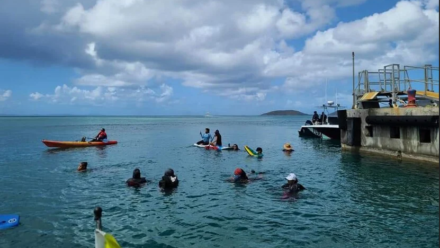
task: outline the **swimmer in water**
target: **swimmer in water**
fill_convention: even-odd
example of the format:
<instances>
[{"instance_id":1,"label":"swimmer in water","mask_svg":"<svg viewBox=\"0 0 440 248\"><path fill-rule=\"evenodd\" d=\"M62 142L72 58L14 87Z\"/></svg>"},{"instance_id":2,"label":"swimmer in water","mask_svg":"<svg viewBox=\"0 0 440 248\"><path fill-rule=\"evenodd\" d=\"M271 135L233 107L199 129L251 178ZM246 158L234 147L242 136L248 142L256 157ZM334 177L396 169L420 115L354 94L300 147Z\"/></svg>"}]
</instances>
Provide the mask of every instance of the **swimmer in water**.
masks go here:
<instances>
[{"instance_id":1,"label":"swimmer in water","mask_svg":"<svg viewBox=\"0 0 440 248\"><path fill-rule=\"evenodd\" d=\"M294 151L293 147L289 144L291 143L285 143L283 147L283 151L286 152L290 152Z\"/></svg>"},{"instance_id":2,"label":"swimmer in water","mask_svg":"<svg viewBox=\"0 0 440 248\"><path fill-rule=\"evenodd\" d=\"M232 149L232 150L236 151L240 150L237 144L233 144Z\"/></svg>"},{"instance_id":3,"label":"swimmer in water","mask_svg":"<svg viewBox=\"0 0 440 248\"><path fill-rule=\"evenodd\" d=\"M243 169L239 168L235 168L237 169L234 172L234 176L233 181L239 183L245 183L249 181L249 179L246 173Z\"/></svg>"},{"instance_id":4,"label":"swimmer in water","mask_svg":"<svg viewBox=\"0 0 440 248\"><path fill-rule=\"evenodd\" d=\"M227 180L236 183L247 183L253 181L262 179L262 175L258 175L260 174L264 174L262 173L258 173L253 170L249 173L249 177L250 175L254 175L257 176L253 178L249 178L248 175L242 168L236 168L234 172L234 177L230 178L231 179Z\"/></svg>"},{"instance_id":5,"label":"swimmer in water","mask_svg":"<svg viewBox=\"0 0 440 248\"><path fill-rule=\"evenodd\" d=\"M87 167L88 163L86 162L80 162L80 163L77 169L78 172L85 172L87 171Z\"/></svg>"},{"instance_id":6,"label":"swimmer in water","mask_svg":"<svg viewBox=\"0 0 440 248\"><path fill-rule=\"evenodd\" d=\"M133 177L127 180L126 182L127 186L135 187L139 187L147 183L147 179L146 181L145 177L141 177L141 173L139 169L137 167L133 172Z\"/></svg>"},{"instance_id":7,"label":"swimmer in water","mask_svg":"<svg viewBox=\"0 0 440 248\"><path fill-rule=\"evenodd\" d=\"M287 183L282 186L283 189L285 189L285 194L291 195L293 194L297 194L298 192L306 189L303 185L299 184L298 181L297 177L294 173L290 173L286 178L287 179Z\"/></svg>"},{"instance_id":8,"label":"swimmer in water","mask_svg":"<svg viewBox=\"0 0 440 248\"><path fill-rule=\"evenodd\" d=\"M263 153L263 151L261 147L257 147L256 149L257 155L256 156L261 158L262 157L263 157L262 151Z\"/></svg>"},{"instance_id":9,"label":"swimmer in water","mask_svg":"<svg viewBox=\"0 0 440 248\"><path fill-rule=\"evenodd\" d=\"M176 188L178 187L179 181L177 177L174 173L174 171L173 169L169 169L167 170L166 170L163 177L162 176L162 180L159 181L159 187L162 189L167 190L171 189Z\"/></svg>"}]
</instances>

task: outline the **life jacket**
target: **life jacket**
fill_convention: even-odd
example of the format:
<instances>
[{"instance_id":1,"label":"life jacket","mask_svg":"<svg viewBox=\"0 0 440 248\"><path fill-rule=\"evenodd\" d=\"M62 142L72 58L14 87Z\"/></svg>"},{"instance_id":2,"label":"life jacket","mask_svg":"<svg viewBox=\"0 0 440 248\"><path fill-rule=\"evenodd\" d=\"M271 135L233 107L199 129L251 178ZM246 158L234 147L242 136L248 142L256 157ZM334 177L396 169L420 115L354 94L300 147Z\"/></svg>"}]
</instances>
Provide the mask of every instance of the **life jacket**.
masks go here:
<instances>
[{"instance_id":1,"label":"life jacket","mask_svg":"<svg viewBox=\"0 0 440 248\"><path fill-rule=\"evenodd\" d=\"M98 135L98 138L101 139L107 139L107 133L106 135L105 131L101 131Z\"/></svg>"}]
</instances>

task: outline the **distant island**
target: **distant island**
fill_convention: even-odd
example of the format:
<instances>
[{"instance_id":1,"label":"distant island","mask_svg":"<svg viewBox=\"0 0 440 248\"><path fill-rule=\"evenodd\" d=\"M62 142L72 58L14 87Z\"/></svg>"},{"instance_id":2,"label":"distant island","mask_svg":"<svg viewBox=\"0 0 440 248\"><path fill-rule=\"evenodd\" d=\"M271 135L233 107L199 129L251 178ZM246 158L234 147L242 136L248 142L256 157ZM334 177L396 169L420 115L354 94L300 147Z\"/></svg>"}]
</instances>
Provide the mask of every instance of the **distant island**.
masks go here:
<instances>
[{"instance_id":1,"label":"distant island","mask_svg":"<svg viewBox=\"0 0 440 248\"><path fill-rule=\"evenodd\" d=\"M266 113L262 114L263 116L268 115L275 116L292 115L307 115L307 114L294 110L276 110L278 111L273 111Z\"/></svg>"}]
</instances>

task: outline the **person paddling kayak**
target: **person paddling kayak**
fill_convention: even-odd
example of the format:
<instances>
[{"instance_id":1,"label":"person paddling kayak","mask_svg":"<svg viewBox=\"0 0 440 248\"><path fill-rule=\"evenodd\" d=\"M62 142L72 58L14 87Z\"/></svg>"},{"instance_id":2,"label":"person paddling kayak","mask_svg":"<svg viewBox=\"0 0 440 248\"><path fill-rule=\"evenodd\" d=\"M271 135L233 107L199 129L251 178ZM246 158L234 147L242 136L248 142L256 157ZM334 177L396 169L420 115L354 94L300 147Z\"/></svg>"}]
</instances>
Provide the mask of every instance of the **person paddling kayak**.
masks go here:
<instances>
[{"instance_id":1,"label":"person paddling kayak","mask_svg":"<svg viewBox=\"0 0 440 248\"><path fill-rule=\"evenodd\" d=\"M107 135L104 128L102 128L100 132L97 134L93 140L91 140L91 142L96 141L103 141L107 140Z\"/></svg>"}]
</instances>

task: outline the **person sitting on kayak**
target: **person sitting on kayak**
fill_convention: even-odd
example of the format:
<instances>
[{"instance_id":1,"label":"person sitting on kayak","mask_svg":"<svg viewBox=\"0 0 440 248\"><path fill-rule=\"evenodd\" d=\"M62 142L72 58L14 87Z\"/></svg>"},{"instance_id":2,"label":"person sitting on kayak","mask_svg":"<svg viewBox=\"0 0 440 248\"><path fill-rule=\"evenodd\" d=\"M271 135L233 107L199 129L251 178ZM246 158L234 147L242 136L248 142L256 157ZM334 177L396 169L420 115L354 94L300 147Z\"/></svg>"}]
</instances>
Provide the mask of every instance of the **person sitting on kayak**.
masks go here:
<instances>
[{"instance_id":1,"label":"person sitting on kayak","mask_svg":"<svg viewBox=\"0 0 440 248\"><path fill-rule=\"evenodd\" d=\"M204 145L209 145L209 143L212 137L211 138L210 129L208 128L205 129L205 134L202 135L201 131L200 134L202 138L202 140L198 141L197 144L199 145L203 144Z\"/></svg>"},{"instance_id":2,"label":"person sitting on kayak","mask_svg":"<svg viewBox=\"0 0 440 248\"><path fill-rule=\"evenodd\" d=\"M178 187L179 181L177 177L174 173L174 171L173 169L169 169L167 170L166 170L163 177L162 176L162 180L159 181L159 187L164 190L169 190Z\"/></svg>"},{"instance_id":3,"label":"person sitting on kayak","mask_svg":"<svg viewBox=\"0 0 440 248\"><path fill-rule=\"evenodd\" d=\"M146 177L141 177L141 173L139 169L137 168L135 169L134 169L132 178L128 179L126 182L127 185L133 187L139 187L148 182L147 181L145 178Z\"/></svg>"},{"instance_id":4,"label":"person sitting on kayak","mask_svg":"<svg viewBox=\"0 0 440 248\"><path fill-rule=\"evenodd\" d=\"M283 189L285 189L287 194L295 194L299 192L300 191L305 190L305 187L302 185L298 183L298 181L297 177L294 173L290 173L286 178L287 179L287 183L282 186Z\"/></svg>"},{"instance_id":5,"label":"person sitting on kayak","mask_svg":"<svg viewBox=\"0 0 440 248\"><path fill-rule=\"evenodd\" d=\"M220 132L219 134L219 130L216 130L215 133L214 137L211 143L209 144L212 146L220 146L221 148L222 144L222 138Z\"/></svg>"},{"instance_id":6,"label":"person sitting on kayak","mask_svg":"<svg viewBox=\"0 0 440 248\"><path fill-rule=\"evenodd\" d=\"M88 163L86 162L80 162L80 163L77 169L78 172L85 172L87 171L87 167Z\"/></svg>"},{"instance_id":7,"label":"person sitting on kayak","mask_svg":"<svg viewBox=\"0 0 440 248\"><path fill-rule=\"evenodd\" d=\"M100 132L99 131L98 135L96 135L95 139L91 140L94 141L102 141L107 139L107 135L104 128L102 128Z\"/></svg>"}]
</instances>

